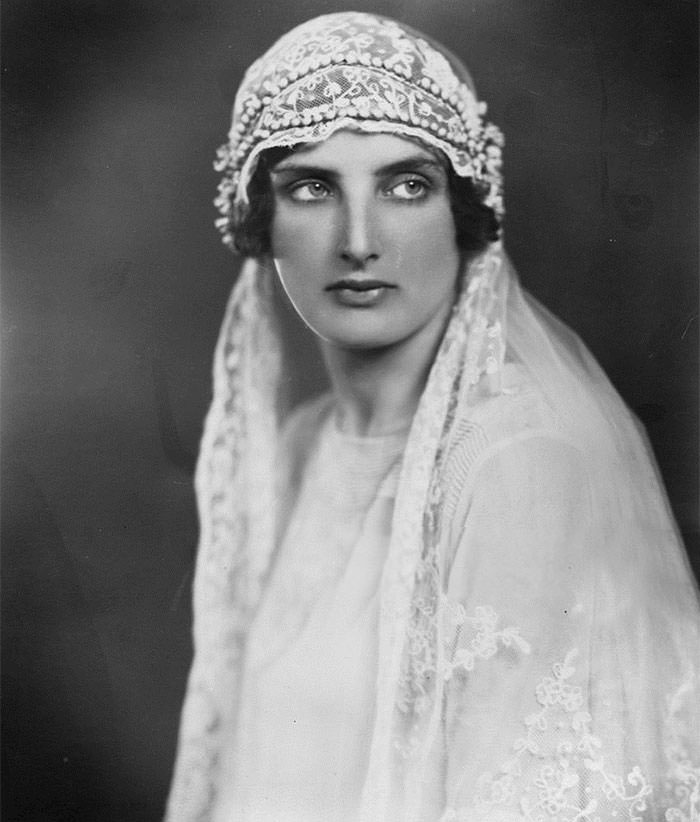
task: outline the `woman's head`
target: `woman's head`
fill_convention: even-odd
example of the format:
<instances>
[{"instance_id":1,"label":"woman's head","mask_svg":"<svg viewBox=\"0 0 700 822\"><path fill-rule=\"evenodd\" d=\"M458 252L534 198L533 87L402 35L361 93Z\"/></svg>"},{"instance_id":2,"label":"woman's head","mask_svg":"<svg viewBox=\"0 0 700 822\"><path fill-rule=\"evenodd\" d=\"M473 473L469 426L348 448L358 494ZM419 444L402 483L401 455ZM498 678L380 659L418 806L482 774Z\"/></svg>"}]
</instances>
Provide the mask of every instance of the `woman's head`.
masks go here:
<instances>
[{"instance_id":1,"label":"woman's head","mask_svg":"<svg viewBox=\"0 0 700 822\"><path fill-rule=\"evenodd\" d=\"M368 350L384 348L410 340L439 339L456 297L462 258L452 223L447 166L431 149L390 133L370 135L344 130L319 143L310 143L280 159L267 171L274 209L269 236L270 256L287 295L303 320L319 337L336 347Z\"/></svg>"},{"instance_id":2,"label":"woman's head","mask_svg":"<svg viewBox=\"0 0 700 822\"><path fill-rule=\"evenodd\" d=\"M486 105L477 101L467 70L447 50L397 22L369 14L350 12L320 16L290 31L249 68L236 97L229 142L220 149L217 168L224 172L217 204L223 216L217 222L226 243L255 256L268 250L272 202L268 186L269 169L281 158L278 150L325 141L337 132L349 129L367 134L392 134L417 141L447 162L448 186L458 248L467 253L478 250L496 237L497 225L494 215L502 215L501 133L482 119Z\"/></svg>"}]
</instances>

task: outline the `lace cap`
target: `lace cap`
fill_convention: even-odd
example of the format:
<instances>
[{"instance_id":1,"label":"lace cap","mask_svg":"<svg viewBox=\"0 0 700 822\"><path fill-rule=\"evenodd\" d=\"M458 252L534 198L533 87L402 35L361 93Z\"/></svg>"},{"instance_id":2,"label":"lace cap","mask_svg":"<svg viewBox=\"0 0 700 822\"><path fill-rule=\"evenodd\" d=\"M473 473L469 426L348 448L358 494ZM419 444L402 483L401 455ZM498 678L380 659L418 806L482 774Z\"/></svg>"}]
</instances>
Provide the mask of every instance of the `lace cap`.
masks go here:
<instances>
[{"instance_id":1,"label":"lace cap","mask_svg":"<svg viewBox=\"0 0 700 822\"><path fill-rule=\"evenodd\" d=\"M236 97L228 142L219 148L215 168L224 173L215 203L222 216L216 222L226 244L233 245L232 219L237 209L247 204L247 187L261 152L271 148L325 140L337 131L350 128L368 133L388 133L415 138L445 153L458 176L471 178L484 189L484 201L501 216L503 212L501 162L503 137L499 129L483 119L487 105L478 101L466 69L454 57L430 40L390 19L364 13L348 12L318 16L287 33L248 69Z\"/></svg>"}]
</instances>

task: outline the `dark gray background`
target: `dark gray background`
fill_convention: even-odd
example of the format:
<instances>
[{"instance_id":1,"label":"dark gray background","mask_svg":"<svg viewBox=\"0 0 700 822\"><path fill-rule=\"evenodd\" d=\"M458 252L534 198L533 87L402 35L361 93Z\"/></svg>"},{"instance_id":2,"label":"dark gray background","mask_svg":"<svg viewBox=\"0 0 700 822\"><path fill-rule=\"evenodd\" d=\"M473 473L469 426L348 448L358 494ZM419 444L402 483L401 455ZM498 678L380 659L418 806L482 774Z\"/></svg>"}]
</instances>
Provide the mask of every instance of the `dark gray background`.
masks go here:
<instances>
[{"instance_id":1,"label":"dark gray background","mask_svg":"<svg viewBox=\"0 0 700 822\"><path fill-rule=\"evenodd\" d=\"M3 2L4 328L3 508L4 554L3 820L156 820L161 813L174 751L178 715L189 659L189 595L197 534L190 475L209 392L210 361L222 309L238 266L213 231L214 149L226 137L231 99L244 68L287 28L318 13L345 8L340 3L221 0L7 0ZM680 526L697 561L697 6L681 0L458 0L354 1L353 8L387 13L428 32L464 58L506 139L506 242L527 286L583 336L624 397L647 424Z\"/></svg>"}]
</instances>

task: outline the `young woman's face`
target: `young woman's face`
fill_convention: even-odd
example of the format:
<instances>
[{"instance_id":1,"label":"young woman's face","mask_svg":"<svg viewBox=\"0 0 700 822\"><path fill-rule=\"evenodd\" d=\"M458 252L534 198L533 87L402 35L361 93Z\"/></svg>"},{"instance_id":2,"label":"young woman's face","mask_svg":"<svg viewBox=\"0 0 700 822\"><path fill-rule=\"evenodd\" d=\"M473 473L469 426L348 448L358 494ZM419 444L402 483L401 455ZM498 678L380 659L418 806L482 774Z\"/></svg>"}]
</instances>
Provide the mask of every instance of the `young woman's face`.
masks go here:
<instances>
[{"instance_id":1,"label":"young woman's face","mask_svg":"<svg viewBox=\"0 0 700 822\"><path fill-rule=\"evenodd\" d=\"M274 211L271 235L272 257L281 282L300 316L315 333L331 344L347 348L374 349L397 344L422 331L440 333L454 301L460 262L449 198L446 170L434 154L413 142L394 135L371 135L342 131L320 144L310 144L279 162L271 171Z\"/></svg>"}]
</instances>

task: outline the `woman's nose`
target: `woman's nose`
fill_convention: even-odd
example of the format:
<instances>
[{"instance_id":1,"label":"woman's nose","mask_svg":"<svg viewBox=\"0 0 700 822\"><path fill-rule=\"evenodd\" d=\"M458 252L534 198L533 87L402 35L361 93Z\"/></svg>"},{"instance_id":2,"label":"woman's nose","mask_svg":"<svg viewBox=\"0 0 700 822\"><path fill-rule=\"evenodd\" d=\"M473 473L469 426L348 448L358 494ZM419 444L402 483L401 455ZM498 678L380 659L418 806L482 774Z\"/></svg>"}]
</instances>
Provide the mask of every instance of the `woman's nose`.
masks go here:
<instances>
[{"instance_id":1,"label":"woman's nose","mask_svg":"<svg viewBox=\"0 0 700 822\"><path fill-rule=\"evenodd\" d=\"M346 201L343 216L342 235L340 241L340 254L341 258L351 263L355 269L363 267L369 262L380 257L380 252L377 220L372 205L366 197L350 198Z\"/></svg>"}]
</instances>

